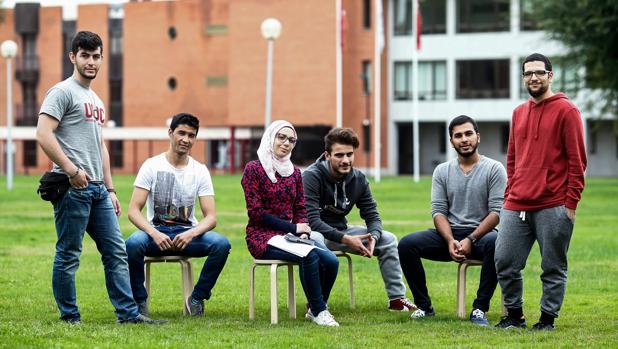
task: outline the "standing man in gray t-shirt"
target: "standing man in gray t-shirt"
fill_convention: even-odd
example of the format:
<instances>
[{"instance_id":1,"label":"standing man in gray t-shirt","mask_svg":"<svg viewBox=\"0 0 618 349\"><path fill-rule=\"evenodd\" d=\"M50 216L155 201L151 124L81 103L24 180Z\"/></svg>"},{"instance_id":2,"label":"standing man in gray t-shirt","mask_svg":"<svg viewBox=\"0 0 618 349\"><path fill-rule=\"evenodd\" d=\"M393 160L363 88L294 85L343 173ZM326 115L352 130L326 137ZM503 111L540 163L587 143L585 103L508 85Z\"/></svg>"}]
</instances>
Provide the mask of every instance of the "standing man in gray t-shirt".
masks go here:
<instances>
[{"instance_id":1,"label":"standing man in gray t-shirt","mask_svg":"<svg viewBox=\"0 0 618 349\"><path fill-rule=\"evenodd\" d=\"M494 261L494 251L497 232L495 228L499 222L499 215L503 202L503 195L506 183L506 172L502 164L479 154L477 148L480 138L477 123L470 117L462 115L453 119L449 125L450 142L458 154L457 158L439 165L434 172L432 182L432 217L436 228L410 234L400 240L398 247L402 269L412 292L417 309L411 316L416 319L435 315L426 285L426 280L421 258L438 261L451 261L462 262L469 258L483 261L479 286L470 317L471 323L487 326L488 322L485 314L489 309L490 301L497 285L497 278Z\"/></svg>"},{"instance_id":2,"label":"standing man in gray t-shirt","mask_svg":"<svg viewBox=\"0 0 618 349\"><path fill-rule=\"evenodd\" d=\"M90 88L90 83L96 76L102 62L103 45L100 37L93 32L81 31L73 39L69 57L74 66L74 71L71 77L57 84L49 90L41 107L37 128L37 141L54 164L52 171L68 175L70 188L62 197L53 201L57 239L52 278L53 293L60 312L60 319L72 324L79 323L81 319L76 302L75 273L78 268L84 234L86 230L95 242L102 257L108 294L116 312L119 323L162 323L143 316L139 313L131 291L125 246L117 218L122 211L113 186L110 168L109 155L102 137L101 127L106 121L105 109L101 100Z\"/></svg>"}]
</instances>

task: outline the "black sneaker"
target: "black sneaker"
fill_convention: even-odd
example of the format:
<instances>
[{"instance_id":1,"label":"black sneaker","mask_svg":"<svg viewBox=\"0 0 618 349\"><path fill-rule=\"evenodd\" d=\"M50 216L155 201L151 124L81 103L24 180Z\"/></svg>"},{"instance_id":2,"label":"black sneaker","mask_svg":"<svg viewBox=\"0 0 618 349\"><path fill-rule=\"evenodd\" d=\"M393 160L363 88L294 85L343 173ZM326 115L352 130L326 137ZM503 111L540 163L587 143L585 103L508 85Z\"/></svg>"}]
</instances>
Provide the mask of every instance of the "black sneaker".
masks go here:
<instances>
[{"instance_id":1,"label":"black sneaker","mask_svg":"<svg viewBox=\"0 0 618 349\"><path fill-rule=\"evenodd\" d=\"M70 325L80 325L81 323L81 322L80 318L72 318L70 319L62 319L62 321L63 321Z\"/></svg>"},{"instance_id":2,"label":"black sneaker","mask_svg":"<svg viewBox=\"0 0 618 349\"><path fill-rule=\"evenodd\" d=\"M147 317L151 314L149 314L149 309L147 301L142 302L144 303L137 303L138 308L138 312L142 315L146 317Z\"/></svg>"},{"instance_id":3,"label":"black sneaker","mask_svg":"<svg viewBox=\"0 0 618 349\"><path fill-rule=\"evenodd\" d=\"M151 319L141 314L138 315L138 316L132 319L119 319L118 318L117 323L122 324L144 324L155 325L159 325L167 323L167 320L157 320Z\"/></svg>"},{"instance_id":4,"label":"black sneaker","mask_svg":"<svg viewBox=\"0 0 618 349\"><path fill-rule=\"evenodd\" d=\"M199 299L198 304L193 304L192 301L193 298L191 296L187 298L185 302L185 306L189 315L194 316L203 316L204 314L204 301Z\"/></svg>"},{"instance_id":5,"label":"black sneaker","mask_svg":"<svg viewBox=\"0 0 618 349\"><path fill-rule=\"evenodd\" d=\"M537 322L537 323L533 325L532 330L543 331L553 331L555 328L556 327L552 324L545 323L541 322Z\"/></svg>"},{"instance_id":6,"label":"black sneaker","mask_svg":"<svg viewBox=\"0 0 618 349\"><path fill-rule=\"evenodd\" d=\"M511 329L526 328L526 322L524 318L517 320L519 319L514 319L508 316L504 316L501 320L497 325L495 325L496 328L505 329Z\"/></svg>"}]
</instances>

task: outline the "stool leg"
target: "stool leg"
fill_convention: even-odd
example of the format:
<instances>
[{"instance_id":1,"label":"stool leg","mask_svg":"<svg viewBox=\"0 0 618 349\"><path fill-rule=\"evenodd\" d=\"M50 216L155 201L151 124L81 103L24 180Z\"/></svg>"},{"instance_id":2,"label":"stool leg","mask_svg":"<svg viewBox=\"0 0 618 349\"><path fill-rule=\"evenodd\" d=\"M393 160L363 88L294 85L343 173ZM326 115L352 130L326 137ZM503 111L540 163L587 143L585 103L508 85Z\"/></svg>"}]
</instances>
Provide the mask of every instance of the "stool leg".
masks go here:
<instances>
[{"instance_id":1,"label":"stool leg","mask_svg":"<svg viewBox=\"0 0 618 349\"><path fill-rule=\"evenodd\" d=\"M466 275L468 264L464 263L458 265L457 291L457 316L460 318L465 318L466 312L465 308L466 308L465 300L466 294Z\"/></svg>"},{"instance_id":2,"label":"stool leg","mask_svg":"<svg viewBox=\"0 0 618 349\"><path fill-rule=\"evenodd\" d=\"M250 270L249 275L249 319L252 320L254 319L254 306L255 306L254 302L255 272L256 264L253 264Z\"/></svg>"},{"instance_id":3,"label":"stool leg","mask_svg":"<svg viewBox=\"0 0 618 349\"><path fill-rule=\"evenodd\" d=\"M145 287L147 294L147 301L146 299L147 304L147 308L150 309L150 286L151 282L150 277L150 271L151 263L149 262L145 262L144 266L145 270Z\"/></svg>"},{"instance_id":4,"label":"stool leg","mask_svg":"<svg viewBox=\"0 0 618 349\"><path fill-rule=\"evenodd\" d=\"M277 296L277 272L278 264L272 264L270 269L271 287L271 324L277 324L278 322Z\"/></svg>"},{"instance_id":5,"label":"stool leg","mask_svg":"<svg viewBox=\"0 0 618 349\"><path fill-rule=\"evenodd\" d=\"M188 310L186 306L186 300L191 296L193 288L192 278L192 274L191 261L181 260L179 261L181 268L181 284L183 296L183 315L190 315Z\"/></svg>"},{"instance_id":6,"label":"stool leg","mask_svg":"<svg viewBox=\"0 0 618 349\"><path fill-rule=\"evenodd\" d=\"M291 319L296 319L296 312L295 291L295 283L293 270L293 266L292 264L288 264L288 304L289 314Z\"/></svg>"},{"instance_id":7,"label":"stool leg","mask_svg":"<svg viewBox=\"0 0 618 349\"><path fill-rule=\"evenodd\" d=\"M505 295L501 294L501 304L502 316L507 316L508 314L507 309L504 302L504 296Z\"/></svg>"},{"instance_id":8,"label":"stool leg","mask_svg":"<svg viewBox=\"0 0 618 349\"><path fill-rule=\"evenodd\" d=\"M353 310L355 307L355 300L353 282L353 266L352 261L350 256L346 254L345 257L347 259L348 263L348 267L349 287L350 306Z\"/></svg>"}]
</instances>

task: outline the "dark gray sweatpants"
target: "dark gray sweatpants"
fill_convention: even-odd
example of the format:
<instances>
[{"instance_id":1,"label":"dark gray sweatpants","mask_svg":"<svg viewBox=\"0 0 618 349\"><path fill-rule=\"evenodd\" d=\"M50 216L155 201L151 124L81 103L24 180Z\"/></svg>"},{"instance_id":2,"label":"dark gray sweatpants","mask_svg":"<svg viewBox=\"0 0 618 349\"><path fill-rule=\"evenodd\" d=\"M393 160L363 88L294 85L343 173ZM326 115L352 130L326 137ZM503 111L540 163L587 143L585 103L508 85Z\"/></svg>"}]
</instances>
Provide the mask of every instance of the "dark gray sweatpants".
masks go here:
<instances>
[{"instance_id":1,"label":"dark gray sweatpants","mask_svg":"<svg viewBox=\"0 0 618 349\"><path fill-rule=\"evenodd\" d=\"M523 307L523 280L521 272L524 268L533 244L537 241L540 249L542 274L541 278L543 289L540 305L542 311L557 317L564 298L567 278L567 253L573 230L574 222L569 219L564 206L560 206L536 211L528 211L522 220L522 212L502 209L500 216L500 231L496 240L495 259L497 275L504 299L504 305L508 308L514 308Z\"/></svg>"}]
</instances>

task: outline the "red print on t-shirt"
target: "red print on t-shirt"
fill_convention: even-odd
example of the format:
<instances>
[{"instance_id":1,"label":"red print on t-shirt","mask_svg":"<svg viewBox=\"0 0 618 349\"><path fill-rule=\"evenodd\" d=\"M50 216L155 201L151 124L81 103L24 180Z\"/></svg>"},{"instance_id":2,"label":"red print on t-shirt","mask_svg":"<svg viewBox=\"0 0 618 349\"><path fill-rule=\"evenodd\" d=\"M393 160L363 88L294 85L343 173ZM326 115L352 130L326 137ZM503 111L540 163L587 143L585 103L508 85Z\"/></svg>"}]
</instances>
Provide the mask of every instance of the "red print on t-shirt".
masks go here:
<instances>
[{"instance_id":1,"label":"red print on t-shirt","mask_svg":"<svg viewBox=\"0 0 618 349\"><path fill-rule=\"evenodd\" d=\"M98 123L102 125L105 123L105 111L103 108L96 106L90 103L84 103L85 109L85 117L87 121L95 121Z\"/></svg>"}]
</instances>

